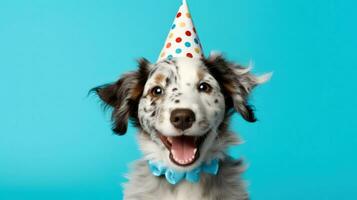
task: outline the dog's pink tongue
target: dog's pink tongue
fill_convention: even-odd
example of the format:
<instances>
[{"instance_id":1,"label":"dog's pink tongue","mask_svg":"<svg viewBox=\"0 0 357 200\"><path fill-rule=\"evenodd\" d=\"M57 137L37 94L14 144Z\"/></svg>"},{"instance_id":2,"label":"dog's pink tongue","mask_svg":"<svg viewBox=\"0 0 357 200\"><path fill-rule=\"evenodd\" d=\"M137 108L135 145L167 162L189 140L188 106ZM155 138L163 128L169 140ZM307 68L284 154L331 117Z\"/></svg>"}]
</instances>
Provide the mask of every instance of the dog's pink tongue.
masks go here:
<instances>
[{"instance_id":1,"label":"dog's pink tongue","mask_svg":"<svg viewBox=\"0 0 357 200\"><path fill-rule=\"evenodd\" d=\"M171 152L175 160L182 161L186 161L191 160L193 159L195 155L195 151L196 147L195 145L194 138L192 137L183 136L179 137L172 137L171 139L172 141Z\"/></svg>"}]
</instances>

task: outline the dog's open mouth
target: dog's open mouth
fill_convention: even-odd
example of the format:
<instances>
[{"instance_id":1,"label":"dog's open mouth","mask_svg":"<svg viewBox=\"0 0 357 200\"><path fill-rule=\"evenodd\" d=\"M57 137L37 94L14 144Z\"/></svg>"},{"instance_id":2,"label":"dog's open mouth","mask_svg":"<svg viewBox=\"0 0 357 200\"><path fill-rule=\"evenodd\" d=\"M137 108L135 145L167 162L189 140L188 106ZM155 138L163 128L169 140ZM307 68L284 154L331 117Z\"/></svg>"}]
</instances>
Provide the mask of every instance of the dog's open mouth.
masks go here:
<instances>
[{"instance_id":1,"label":"dog's open mouth","mask_svg":"<svg viewBox=\"0 0 357 200\"><path fill-rule=\"evenodd\" d=\"M207 134L207 132L205 135L201 136L182 136L168 137L163 135L159 133L159 137L170 153L169 157L171 161L180 166L188 166L194 163L199 157L199 150L201 145L205 139Z\"/></svg>"}]
</instances>

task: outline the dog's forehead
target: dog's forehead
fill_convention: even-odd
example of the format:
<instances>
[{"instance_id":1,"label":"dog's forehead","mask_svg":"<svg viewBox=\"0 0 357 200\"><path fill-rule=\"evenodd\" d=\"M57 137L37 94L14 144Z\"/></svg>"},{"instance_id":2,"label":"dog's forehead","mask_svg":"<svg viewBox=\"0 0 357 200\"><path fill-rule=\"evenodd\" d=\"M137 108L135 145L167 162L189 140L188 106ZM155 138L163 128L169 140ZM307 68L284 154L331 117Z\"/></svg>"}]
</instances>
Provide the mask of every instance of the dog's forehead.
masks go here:
<instances>
[{"instance_id":1,"label":"dog's forehead","mask_svg":"<svg viewBox=\"0 0 357 200\"><path fill-rule=\"evenodd\" d=\"M179 81L183 81L188 82L197 81L197 79L202 79L202 78L207 72L207 70L202 61L198 59L177 58L171 61L166 61L158 63L152 67L149 78L151 80L157 80L170 78L169 79L175 78Z\"/></svg>"},{"instance_id":2,"label":"dog's forehead","mask_svg":"<svg viewBox=\"0 0 357 200\"><path fill-rule=\"evenodd\" d=\"M185 81L190 82L195 81L202 78L206 71L204 65L202 61L198 59L192 59L182 58L176 60L176 64L178 67L178 72L181 76L182 80Z\"/></svg>"}]
</instances>

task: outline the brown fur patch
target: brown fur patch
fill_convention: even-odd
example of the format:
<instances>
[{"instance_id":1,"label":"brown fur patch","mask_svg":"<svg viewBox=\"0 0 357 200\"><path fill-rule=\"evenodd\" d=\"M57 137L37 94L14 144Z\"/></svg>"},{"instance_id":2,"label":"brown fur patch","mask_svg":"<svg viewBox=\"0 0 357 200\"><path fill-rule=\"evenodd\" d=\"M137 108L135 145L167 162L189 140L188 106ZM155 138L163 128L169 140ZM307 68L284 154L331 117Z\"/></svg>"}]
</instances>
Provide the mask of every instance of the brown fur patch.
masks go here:
<instances>
[{"instance_id":1,"label":"brown fur patch","mask_svg":"<svg viewBox=\"0 0 357 200\"><path fill-rule=\"evenodd\" d=\"M131 94L133 99L137 99L141 97L140 96L142 95L143 90L143 86L141 85L137 85L132 89Z\"/></svg>"},{"instance_id":2,"label":"brown fur patch","mask_svg":"<svg viewBox=\"0 0 357 200\"><path fill-rule=\"evenodd\" d=\"M236 88L232 82L226 82L228 83L223 83L223 85L225 89L230 95L234 94L236 90L239 90L237 89Z\"/></svg>"},{"instance_id":3,"label":"brown fur patch","mask_svg":"<svg viewBox=\"0 0 357 200\"><path fill-rule=\"evenodd\" d=\"M165 79L166 78L165 75L161 74L157 74L154 79L156 84L161 84Z\"/></svg>"},{"instance_id":4,"label":"brown fur patch","mask_svg":"<svg viewBox=\"0 0 357 200\"><path fill-rule=\"evenodd\" d=\"M198 80L202 80L204 78L205 72L203 70L199 70L197 73Z\"/></svg>"}]
</instances>

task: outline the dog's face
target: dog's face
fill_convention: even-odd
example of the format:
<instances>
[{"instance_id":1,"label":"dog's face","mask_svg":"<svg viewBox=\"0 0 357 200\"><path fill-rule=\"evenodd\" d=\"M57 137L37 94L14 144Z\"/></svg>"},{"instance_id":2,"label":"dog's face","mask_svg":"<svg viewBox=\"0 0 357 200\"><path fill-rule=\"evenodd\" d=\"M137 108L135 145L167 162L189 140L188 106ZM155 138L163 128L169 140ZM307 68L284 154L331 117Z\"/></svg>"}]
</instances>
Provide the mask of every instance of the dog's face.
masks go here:
<instances>
[{"instance_id":1,"label":"dog's face","mask_svg":"<svg viewBox=\"0 0 357 200\"><path fill-rule=\"evenodd\" d=\"M154 139L157 138L156 142L167 148L171 162L179 166L188 166L192 164L204 153L202 147L208 145L207 137L216 137L217 129L224 117L225 111L225 105L224 96L217 81L209 72L207 68L201 60L195 60L182 58L168 62L163 62L153 66L150 74L144 88L143 94L139 103L139 120L142 127L146 132L152 134Z\"/></svg>"},{"instance_id":2,"label":"dog's face","mask_svg":"<svg viewBox=\"0 0 357 200\"><path fill-rule=\"evenodd\" d=\"M267 76L257 78L248 72L250 70L225 61L220 55L206 60L179 58L169 61L164 61L153 65L141 59L138 71L125 75L115 83L95 88L102 100L108 105L114 107L113 114L113 131L122 135L126 132L128 119L131 118L135 125L141 129L143 133L141 137L141 147L148 158L181 170L192 169L204 161L210 161L216 154L223 153L227 145L233 137L227 136L225 123L234 109L242 114L247 121L254 122L255 118L252 109L247 103L248 95L253 87L266 80Z\"/></svg>"}]
</instances>

